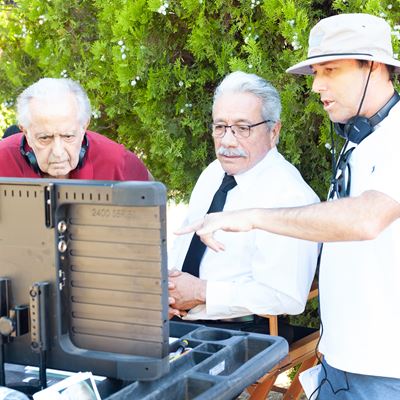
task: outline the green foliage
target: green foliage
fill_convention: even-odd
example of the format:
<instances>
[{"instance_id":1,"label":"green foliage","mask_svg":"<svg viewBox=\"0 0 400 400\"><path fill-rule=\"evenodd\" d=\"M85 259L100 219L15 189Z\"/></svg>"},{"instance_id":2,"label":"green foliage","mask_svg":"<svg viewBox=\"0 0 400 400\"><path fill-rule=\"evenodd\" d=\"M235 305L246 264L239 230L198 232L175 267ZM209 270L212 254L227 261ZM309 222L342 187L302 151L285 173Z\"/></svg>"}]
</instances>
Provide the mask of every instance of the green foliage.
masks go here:
<instances>
[{"instance_id":1,"label":"green foliage","mask_svg":"<svg viewBox=\"0 0 400 400\"><path fill-rule=\"evenodd\" d=\"M289 318L290 323L293 325L318 329L319 327L318 299L317 297L312 299L307 302L305 310L302 314L298 315L291 315Z\"/></svg>"},{"instance_id":2,"label":"green foliage","mask_svg":"<svg viewBox=\"0 0 400 400\"><path fill-rule=\"evenodd\" d=\"M329 142L329 125L319 104L318 97L311 93L311 79L286 74L285 69L306 56L309 29L319 18L341 12L367 12L384 16L394 27L395 52L399 51L399 27L395 25L400 16L399 3L382 0L112 0L19 0L16 7L11 6L0 11L0 46L2 50L0 68L0 100L1 108L0 129L14 122L13 105L17 96L25 87L44 76L54 77L67 76L79 81L88 92L94 109L91 127L126 145L141 156L156 178L167 185L170 195L178 200L187 198L200 172L215 157L209 128L213 90L225 74L237 69L256 73L270 80L281 92L283 107L280 151L299 168L303 175L321 197L325 196L330 170L330 154L326 147Z\"/></svg>"}]
</instances>

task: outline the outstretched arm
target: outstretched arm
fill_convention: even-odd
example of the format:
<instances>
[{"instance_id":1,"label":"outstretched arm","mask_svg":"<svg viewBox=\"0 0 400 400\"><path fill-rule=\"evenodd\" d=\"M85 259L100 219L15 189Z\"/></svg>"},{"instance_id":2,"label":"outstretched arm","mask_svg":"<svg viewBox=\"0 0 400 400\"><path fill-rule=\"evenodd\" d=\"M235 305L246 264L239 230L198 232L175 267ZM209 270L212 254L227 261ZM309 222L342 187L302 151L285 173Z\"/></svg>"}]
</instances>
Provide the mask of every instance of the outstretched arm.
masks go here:
<instances>
[{"instance_id":1,"label":"outstretched arm","mask_svg":"<svg viewBox=\"0 0 400 400\"><path fill-rule=\"evenodd\" d=\"M213 233L220 229L233 232L260 229L282 235L318 242L366 240L374 239L389 225L400 216L400 204L387 195L377 191L367 191L357 197L343 199L300 207L268 209L252 209L210 214L203 219L176 232L178 234L183 234L195 231L200 236L202 241L215 251L224 250L224 245L214 239Z\"/></svg>"}]
</instances>

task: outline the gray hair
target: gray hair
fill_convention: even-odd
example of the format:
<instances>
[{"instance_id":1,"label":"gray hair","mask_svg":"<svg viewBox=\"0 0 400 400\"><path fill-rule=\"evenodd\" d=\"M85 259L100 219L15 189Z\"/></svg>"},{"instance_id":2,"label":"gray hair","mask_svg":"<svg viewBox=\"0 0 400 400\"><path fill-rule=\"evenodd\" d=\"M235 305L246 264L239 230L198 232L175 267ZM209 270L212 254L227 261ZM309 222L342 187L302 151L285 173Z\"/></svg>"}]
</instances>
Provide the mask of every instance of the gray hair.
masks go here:
<instances>
[{"instance_id":1,"label":"gray hair","mask_svg":"<svg viewBox=\"0 0 400 400\"><path fill-rule=\"evenodd\" d=\"M82 127L89 122L91 114L91 109L90 102L86 93L79 83L67 78L43 78L38 81L27 88L17 97L17 116L18 124L26 128L29 127L31 117L30 113L29 104L32 99L48 100L61 96L67 96L71 94L74 94L77 102L79 115L77 116Z\"/></svg>"},{"instance_id":2,"label":"gray hair","mask_svg":"<svg viewBox=\"0 0 400 400\"><path fill-rule=\"evenodd\" d=\"M262 102L262 118L265 120L271 120L275 122L279 121L282 107L279 93L271 83L260 77L254 74L251 74L240 71L236 71L227 75L217 87L214 94L214 104L221 95L225 93L241 93L246 92L251 93L260 98ZM269 123L270 128L275 123Z\"/></svg>"}]
</instances>

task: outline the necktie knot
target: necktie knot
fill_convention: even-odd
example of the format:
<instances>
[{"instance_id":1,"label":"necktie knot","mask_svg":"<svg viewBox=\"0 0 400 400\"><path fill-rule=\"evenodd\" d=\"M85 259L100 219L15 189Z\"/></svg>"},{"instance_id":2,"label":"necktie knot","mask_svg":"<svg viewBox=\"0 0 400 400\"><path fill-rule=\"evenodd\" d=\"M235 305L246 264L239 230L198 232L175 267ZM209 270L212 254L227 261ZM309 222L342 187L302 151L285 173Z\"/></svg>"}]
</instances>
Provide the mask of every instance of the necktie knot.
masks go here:
<instances>
[{"instance_id":1,"label":"necktie knot","mask_svg":"<svg viewBox=\"0 0 400 400\"><path fill-rule=\"evenodd\" d=\"M221 182L220 190L226 193L236 186L237 184L237 183L233 175L229 175L225 173L222 183Z\"/></svg>"}]
</instances>

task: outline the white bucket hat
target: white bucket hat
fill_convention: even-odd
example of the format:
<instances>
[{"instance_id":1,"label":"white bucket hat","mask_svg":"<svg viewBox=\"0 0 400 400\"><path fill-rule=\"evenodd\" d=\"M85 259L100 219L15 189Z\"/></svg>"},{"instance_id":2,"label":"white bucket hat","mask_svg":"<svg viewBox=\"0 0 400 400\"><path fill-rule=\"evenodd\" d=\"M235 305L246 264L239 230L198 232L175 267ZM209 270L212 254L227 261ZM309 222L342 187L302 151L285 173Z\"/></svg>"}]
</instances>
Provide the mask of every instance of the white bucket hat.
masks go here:
<instances>
[{"instance_id":1,"label":"white bucket hat","mask_svg":"<svg viewBox=\"0 0 400 400\"><path fill-rule=\"evenodd\" d=\"M353 59L375 61L395 67L395 73L400 73L400 61L394 58L391 40L391 30L389 24L381 18L372 15L358 13L360 14L343 14L337 15L323 19L310 30L308 57L305 61L300 62L289 68L286 72L295 74L308 75L313 73L310 66L314 64L341 59Z\"/></svg>"}]
</instances>

